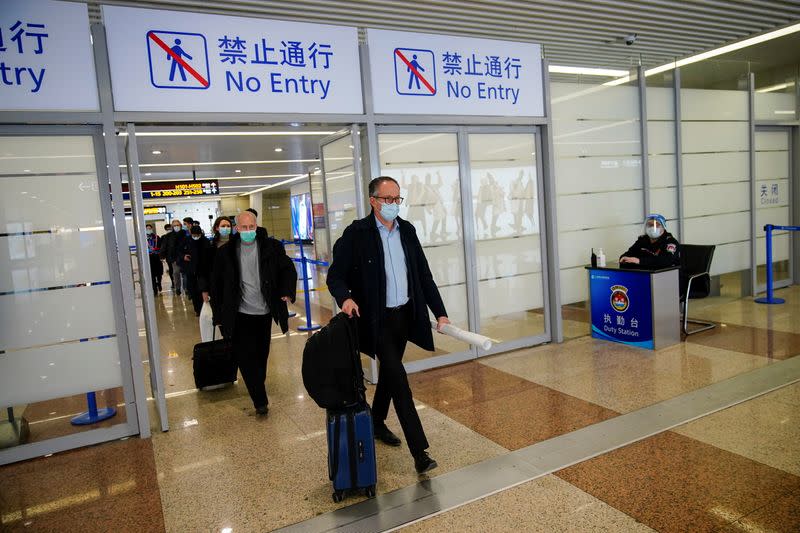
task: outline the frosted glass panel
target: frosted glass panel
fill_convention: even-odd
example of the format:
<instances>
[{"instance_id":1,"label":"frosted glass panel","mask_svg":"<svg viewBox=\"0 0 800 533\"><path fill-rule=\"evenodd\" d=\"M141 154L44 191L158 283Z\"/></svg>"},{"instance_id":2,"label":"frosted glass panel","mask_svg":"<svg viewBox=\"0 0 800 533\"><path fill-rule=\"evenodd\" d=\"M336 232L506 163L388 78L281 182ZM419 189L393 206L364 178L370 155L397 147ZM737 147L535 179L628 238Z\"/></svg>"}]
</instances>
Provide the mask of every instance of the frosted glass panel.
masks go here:
<instances>
[{"instance_id":1,"label":"frosted glass panel","mask_svg":"<svg viewBox=\"0 0 800 533\"><path fill-rule=\"evenodd\" d=\"M559 231L566 231L596 227L607 227L622 224L631 224L643 220L643 207L642 192L638 190L606 193L571 195L560 196L558 202Z\"/></svg>"},{"instance_id":2,"label":"frosted glass panel","mask_svg":"<svg viewBox=\"0 0 800 533\"><path fill-rule=\"evenodd\" d=\"M772 86L788 85L782 88L785 92L758 92L758 82L755 94L755 114L757 120L774 121L794 120L796 110L794 84L777 84Z\"/></svg>"},{"instance_id":3,"label":"frosted glass panel","mask_svg":"<svg viewBox=\"0 0 800 533\"><path fill-rule=\"evenodd\" d=\"M757 131L755 135L756 158L756 187L754 201L756 208L756 222L757 278L760 284L766 284L766 240L763 228L765 224L782 225L791 225L791 203L789 178L790 172L789 130L779 131ZM791 245L789 233L785 231L774 231L773 236L773 280L780 281L791 278Z\"/></svg>"},{"instance_id":4,"label":"frosted glass panel","mask_svg":"<svg viewBox=\"0 0 800 533\"><path fill-rule=\"evenodd\" d=\"M682 141L685 152L697 153L714 152L747 151L749 147L748 134L748 124L744 122L688 122L684 121L682 127Z\"/></svg>"},{"instance_id":5,"label":"frosted glass panel","mask_svg":"<svg viewBox=\"0 0 800 533\"><path fill-rule=\"evenodd\" d=\"M120 385L120 366L117 349L117 338L109 338L82 342L54 345L10 352L0 356L0 387L3 405L13 406L84 393L90 390L100 390L113 388ZM86 383L87 376L91 376L91 383Z\"/></svg>"},{"instance_id":6,"label":"frosted glass panel","mask_svg":"<svg viewBox=\"0 0 800 533\"><path fill-rule=\"evenodd\" d=\"M107 335L115 333L114 311L110 284L96 286L71 288L50 291L34 292L0 296L0 316L5 317L0 324L0 350L16 349Z\"/></svg>"},{"instance_id":7,"label":"frosted glass panel","mask_svg":"<svg viewBox=\"0 0 800 533\"><path fill-rule=\"evenodd\" d=\"M713 183L722 183L736 181L749 181L749 157L747 152L728 152L724 153L683 153L684 186Z\"/></svg>"},{"instance_id":8,"label":"frosted glass panel","mask_svg":"<svg viewBox=\"0 0 800 533\"><path fill-rule=\"evenodd\" d=\"M96 169L93 137L86 135L73 136L0 136L0 247L0 353L0 408L119 386L122 382L117 339L91 340L101 336L117 335L114 305L100 198L109 185L99 185Z\"/></svg>"},{"instance_id":9,"label":"frosted glass panel","mask_svg":"<svg viewBox=\"0 0 800 533\"><path fill-rule=\"evenodd\" d=\"M400 216L413 224L426 255L431 271L439 289L451 321L459 327L468 328L466 285L457 142L456 134L446 133L395 134L380 133L378 139L380 156L381 174L395 178L399 183L404 200L400 207ZM469 350L469 346L442 335L434 335L435 355ZM411 360L430 357L434 354L409 345L406 351L406 358Z\"/></svg>"},{"instance_id":10,"label":"frosted glass panel","mask_svg":"<svg viewBox=\"0 0 800 533\"><path fill-rule=\"evenodd\" d=\"M681 112L683 121L705 120L716 121L748 121L748 104L746 91L724 90L681 89Z\"/></svg>"},{"instance_id":11,"label":"frosted glass panel","mask_svg":"<svg viewBox=\"0 0 800 533\"><path fill-rule=\"evenodd\" d=\"M0 265L8 265L0 273L0 293L19 291L40 288L50 288L89 282L108 281L109 275L105 247L105 233L101 230L94 231L74 231L58 233L20 234L0 237ZM13 224L9 224L9 229L14 233ZM26 231L24 227L19 227L20 232Z\"/></svg>"},{"instance_id":12,"label":"frosted glass panel","mask_svg":"<svg viewBox=\"0 0 800 533\"><path fill-rule=\"evenodd\" d=\"M469 143L473 207L475 214L475 225L480 317L480 331L485 335L505 341L528 337L544 333L543 295L539 214L537 199L538 183L535 154L535 136L529 133L508 134L469 134Z\"/></svg>"}]
</instances>

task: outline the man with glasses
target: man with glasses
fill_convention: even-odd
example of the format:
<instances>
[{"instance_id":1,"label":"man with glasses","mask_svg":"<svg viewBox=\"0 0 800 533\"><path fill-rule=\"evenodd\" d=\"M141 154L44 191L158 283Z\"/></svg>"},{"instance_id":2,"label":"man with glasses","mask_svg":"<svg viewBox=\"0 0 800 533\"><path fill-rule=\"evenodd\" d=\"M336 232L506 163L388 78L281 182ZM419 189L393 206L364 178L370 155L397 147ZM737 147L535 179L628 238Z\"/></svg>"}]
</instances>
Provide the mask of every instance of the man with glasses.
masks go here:
<instances>
[{"instance_id":1,"label":"man with glasses","mask_svg":"<svg viewBox=\"0 0 800 533\"><path fill-rule=\"evenodd\" d=\"M329 290L345 314L358 317L360 350L381 363L372 409L376 439L392 446L400 446L401 441L385 424L390 402L393 402L417 471L421 474L435 468L438 464L425 452L429 446L413 400L412 394L402 360L406 342L410 341L424 349L434 351L434 346L428 313L428 307L437 318L437 329L449 323L446 310L413 225L397 216L403 200L397 180L382 175L369 183L369 200L372 210L368 217L353 222L335 243L327 280Z\"/></svg>"}]
</instances>

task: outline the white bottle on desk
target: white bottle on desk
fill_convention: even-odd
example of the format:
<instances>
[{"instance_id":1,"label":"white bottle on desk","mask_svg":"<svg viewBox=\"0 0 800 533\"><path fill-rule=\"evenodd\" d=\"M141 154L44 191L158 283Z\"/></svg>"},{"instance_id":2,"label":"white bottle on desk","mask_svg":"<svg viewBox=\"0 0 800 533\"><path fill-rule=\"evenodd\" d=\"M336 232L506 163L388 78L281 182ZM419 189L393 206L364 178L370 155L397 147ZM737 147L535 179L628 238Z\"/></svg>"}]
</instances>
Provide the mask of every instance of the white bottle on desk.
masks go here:
<instances>
[{"instance_id":1,"label":"white bottle on desk","mask_svg":"<svg viewBox=\"0 0 800 533\"><path fill-rule=\"evenodd\" d=\"M600 248L597 253L597 266L603 268L601 267L606 267L606 257L604 253L602 248Z\"/></svg>"}]
</instances>

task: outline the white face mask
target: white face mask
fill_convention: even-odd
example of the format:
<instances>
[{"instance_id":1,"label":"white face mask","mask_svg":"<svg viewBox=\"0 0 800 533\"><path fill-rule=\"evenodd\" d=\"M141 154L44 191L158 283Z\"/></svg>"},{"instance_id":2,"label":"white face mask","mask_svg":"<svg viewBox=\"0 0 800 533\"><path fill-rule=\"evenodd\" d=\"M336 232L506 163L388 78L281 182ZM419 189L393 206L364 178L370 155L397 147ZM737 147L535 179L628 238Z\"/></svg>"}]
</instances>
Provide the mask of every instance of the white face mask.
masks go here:
<instances>
[{"instance_id":1,"label":"white face mask","mask_svg":"<svg viewBox=\"0 0 800 533\"><path fill-rule=\"evenodd\" d=\"M664 232L663 228L657 227L658 226L648 224L646 227L646 233L649 238L654 239L658 239Z\"/></svg>"}]
</instances>

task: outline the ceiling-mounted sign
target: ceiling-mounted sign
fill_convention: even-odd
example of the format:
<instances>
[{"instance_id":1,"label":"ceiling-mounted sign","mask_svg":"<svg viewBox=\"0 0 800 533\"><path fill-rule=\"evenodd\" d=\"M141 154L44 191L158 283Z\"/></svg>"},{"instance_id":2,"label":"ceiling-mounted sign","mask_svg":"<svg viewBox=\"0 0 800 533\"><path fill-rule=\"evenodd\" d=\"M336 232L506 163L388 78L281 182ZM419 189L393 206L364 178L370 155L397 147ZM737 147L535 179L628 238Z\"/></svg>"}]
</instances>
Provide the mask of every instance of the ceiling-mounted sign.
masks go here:
<instances>
[{"instance_id":1,"label":"ceiling-mounted sign","mask_svg":"<svg viewBox=\"0 0 800 533\"><path fill-rule=\"evenodd\" d=\"M291 113L328 113L359 114L363 112L357 32L356 28L281 21L110 6L102 6L106 29L115 109L119 111Z\"/></svg>"},{"instance_id":2,"label":"ceiling-mounted sign","mask_svg":"<svg viewBox=\"0 0 800 533\"><path fill-rule=\"evenodd\" d=\"M141 183L142 195L142 199L180 197L203 196L219 195L219 186L217 180L199 180L195 181L149 181ZM124 199L129 199L129 187L127 183L123 183L122 187Z\"/></svg>"},{"instance_id":3,"label":"ceiling-mounted sign","mask_svg":"<svg viewBox=\"0 0 800 533\"><path fill-rule=\"evenodd\" d=\"M420 114L504 116L524 116L539 117L544 115L541 45L525 43L371 29L367 31L374 111L383 114Z\"/></svg>"},{"instance_id":4,"label":"ceiling-mounted sign","mask_svg":"<svg viewBox=\"0 0 800 533\"><path fill-rule=\"evenodd\" d=\"M47 0L3 0L0 4L0 110L13 110L98 111L99 105L94 61L89 26L88 9L86 3L62 2Z\"/></svg>"}]
</instances>

